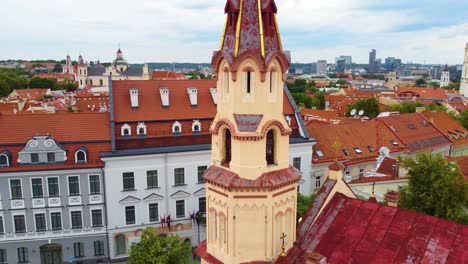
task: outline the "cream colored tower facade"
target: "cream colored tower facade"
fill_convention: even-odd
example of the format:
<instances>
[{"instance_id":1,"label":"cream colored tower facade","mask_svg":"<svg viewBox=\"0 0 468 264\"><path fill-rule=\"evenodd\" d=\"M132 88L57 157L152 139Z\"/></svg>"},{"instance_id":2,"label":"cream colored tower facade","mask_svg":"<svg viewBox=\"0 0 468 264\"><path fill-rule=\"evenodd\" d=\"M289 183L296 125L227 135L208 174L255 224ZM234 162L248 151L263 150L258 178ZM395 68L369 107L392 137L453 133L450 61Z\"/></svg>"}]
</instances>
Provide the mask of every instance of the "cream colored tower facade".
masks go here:
<instances>
[{"instance_id":1,"label":"cream colored tower facade","mask_svg":"<svg viewBox=\"0 0 468 264\"><path fill-rule=\"evenodd\" d=\"M464 62L463 66L462 75L460 87L460 92L463 96L468 97L468 43L466 43L465 54L464 58Z\"/></svg>"},{"instance_id":2,"label":"cream colored tower facade","mask_svg":"<svg viewBox=\"0 0 468 264\"><path fill-rule=\"evenodd\" d=\"M239 263L275 260L282 251L283 239L285 252L289 249L295 239L297 196L297 184L301 177L300 172L288 164L289 137L291 130L283 112L283 90L285 73L289 66L288 56L282 49L276 18L276 6L274 1L248 0L230 1L226 4L227 19L220 50L213 56L212 64L217 74L218 99L217 114L211 127L212 137L212 166L205 172L207 207L207 241L202 243L197 250L204 263Z\"/></svg>"},{"instance_id":3,"label":"cream colored tower facade","mask_svg":"<svg viewBox=\"0 0 468 264\"><path fill-rule=\"evenodd\" d=\"M445 87L449 86L450 82L450 73L448 67L449 66L446 66L442 73L441 78L440 87Z\"/></svg>"}]
</instances>

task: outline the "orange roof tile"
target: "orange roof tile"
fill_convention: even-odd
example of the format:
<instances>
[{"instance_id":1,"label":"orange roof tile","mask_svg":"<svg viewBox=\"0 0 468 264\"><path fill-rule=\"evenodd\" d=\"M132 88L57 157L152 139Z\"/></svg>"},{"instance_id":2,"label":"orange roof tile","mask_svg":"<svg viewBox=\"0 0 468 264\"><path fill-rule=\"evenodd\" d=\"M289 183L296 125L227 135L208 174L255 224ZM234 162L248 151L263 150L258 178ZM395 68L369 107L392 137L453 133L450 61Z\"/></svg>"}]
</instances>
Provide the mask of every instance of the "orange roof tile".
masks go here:
<instances>
[{"instance_id":1,"label":"orange roof tile","mask_svg":"<svg viewBox=\"0 0 468 264\"><path fill-rule=\"evenodd\" d=\"M425 111L421 113L437 128L447 137L451 140L455 148L468 145L468 131L459 123L455 120L448 114L445 112L437 112Z\"/></svg>"},{"instance_id":2,"label":"orange roof tile","mask_svg":"<svg viewBox=\"0 0 468 264\"><path fill-rule=\"evenodd\" d=\"M445 100L449 97L448 96L445 89L439 88L429 88L409 87L399 87L397 91L397 96L400 97L411 97L415 96L419 99L426 100Z\"/></svg>"},{"instance_id":3,"label":"orange roof tile","mask_svg":"<svg viewBox=\"0 0 468 264\"><path fill-rule=\"evenodd\" d=\"M308 115L309 117L320 118L321 120L328 121L335 120L339 119L339 118L336 112L332 111L324 110L318 110L314 109L300 108L301 116L303 116L305 120L309 120L307 119Z\"/></svg>"}]
</instances>

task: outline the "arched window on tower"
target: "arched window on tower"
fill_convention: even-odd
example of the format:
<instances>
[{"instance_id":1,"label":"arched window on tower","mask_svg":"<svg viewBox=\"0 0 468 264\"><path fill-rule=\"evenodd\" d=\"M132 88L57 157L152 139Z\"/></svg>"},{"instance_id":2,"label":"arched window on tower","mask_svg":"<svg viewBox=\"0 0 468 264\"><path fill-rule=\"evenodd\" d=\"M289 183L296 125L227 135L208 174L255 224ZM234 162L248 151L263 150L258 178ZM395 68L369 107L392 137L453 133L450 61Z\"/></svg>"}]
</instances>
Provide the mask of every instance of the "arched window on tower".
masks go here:
<instances>
[{"instance_id":1,"label":"arched window on tower","mask_svg":"<svg viewBox=\"0 0 468 264\"><path fill-rule=\"evenodd\" d=\"M231 160L231 133L229 129L226 129L225 132L225 150L224 157L223 166L225 166L229 167L229 164Z\"/></svg>"},{"instance_id":2,"label":"arched window on tower","mask_svg":"<svg viewBox=\"0 0 468 264\"><path fill-rule=\"evenodd\" d=\"M252 73L251 71L247 71L246 74L246 90L247 94L250 94L252 89Z\"/></svg>"},{"instance_id":3,"label":"arched window on tower","mask_svg":"<svg viewBox=\"0 0 468 264\"><path fill-rule=\"evenodd\" d=\"M274 132L275 131L271 130L267 133L266 142L266 157L267 165L270 165L275 164L275 158L274 154L275 150L275 145Z\"/></svg>"},{"instance_id":4,"label":"arched window on tower","mask_svg":"<svg viewBox=\"0 0 468 264\"><path fill-rule=\"evenodd\" d=\"M276 90L277 82L277 73L274 69L270 71L270 84L269 91L270 95L271 95L275 94Z\"/></svg>"}]
</instances>

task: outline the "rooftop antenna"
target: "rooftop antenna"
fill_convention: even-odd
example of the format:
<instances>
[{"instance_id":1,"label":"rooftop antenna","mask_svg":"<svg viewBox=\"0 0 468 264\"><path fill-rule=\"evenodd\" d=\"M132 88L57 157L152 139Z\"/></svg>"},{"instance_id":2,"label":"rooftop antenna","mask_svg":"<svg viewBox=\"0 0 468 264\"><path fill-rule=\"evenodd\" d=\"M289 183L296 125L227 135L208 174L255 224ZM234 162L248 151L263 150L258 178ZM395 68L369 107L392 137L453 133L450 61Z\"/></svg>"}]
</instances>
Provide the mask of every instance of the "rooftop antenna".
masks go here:
<instances>
[{"instance_id":1,"label":"rooftop antenna","mask_svg":"<svg viewBox=\"0 0 468 264\"><path fill-rule=\"evenodd\" d=\"M353 109L350 114L352 115L350 116L355 116L357 112L357 110L355 109Z\"/></svg>"},{"instance_id":2,"label":"rooftop antenna","mask_svg":"<svg viewBox=\"0 0 468 264\"><path fill-rule=\"evenodd\" d=\"M359 116L363 116L364 114L364 110L360 110L358 114Z\"/></svg>"}]
</instances>

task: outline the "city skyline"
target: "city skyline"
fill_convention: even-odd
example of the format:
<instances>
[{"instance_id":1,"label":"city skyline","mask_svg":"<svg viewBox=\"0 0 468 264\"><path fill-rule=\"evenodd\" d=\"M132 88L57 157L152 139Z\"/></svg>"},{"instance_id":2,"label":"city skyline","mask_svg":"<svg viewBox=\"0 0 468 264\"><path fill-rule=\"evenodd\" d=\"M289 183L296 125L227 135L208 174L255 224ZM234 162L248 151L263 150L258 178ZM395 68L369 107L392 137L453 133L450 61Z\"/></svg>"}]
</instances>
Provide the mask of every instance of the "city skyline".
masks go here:
<instances>
[{"instance_id":1,"label":"city skyline","mask_svg":"<svg viewBox=\"0 0 468 264\"><path fill-rule=\"evenodd\" d=\"M21 2L7 0L4 6L6 10L4 32L1 37L0 59L64 59L68 52L75 61L80 53L88 60L112 61L119 42L127 60L132 63L151 62L209 62L211 52L219 48L219 37L224 16L218 11L224 7L225 1L196 0L189 3L180 0L170 1L139 1L138 5L121 1L81 1L79 5L72 1L46 2L29 1ZM338 55L351 55L355 63L367 63L369 50L377 49L377 58L398 57L404 62L435 64L462 64L464 48L468 39L468 24L464 19L468 4L457 1L406 3L402 1L379 4L368 1L343 0L313 1L298 0L277 2L280 11L278 15L284 47L292 52L292 61L305 63L325 59L331 63Z\"/></svg>"}]
</instances>

